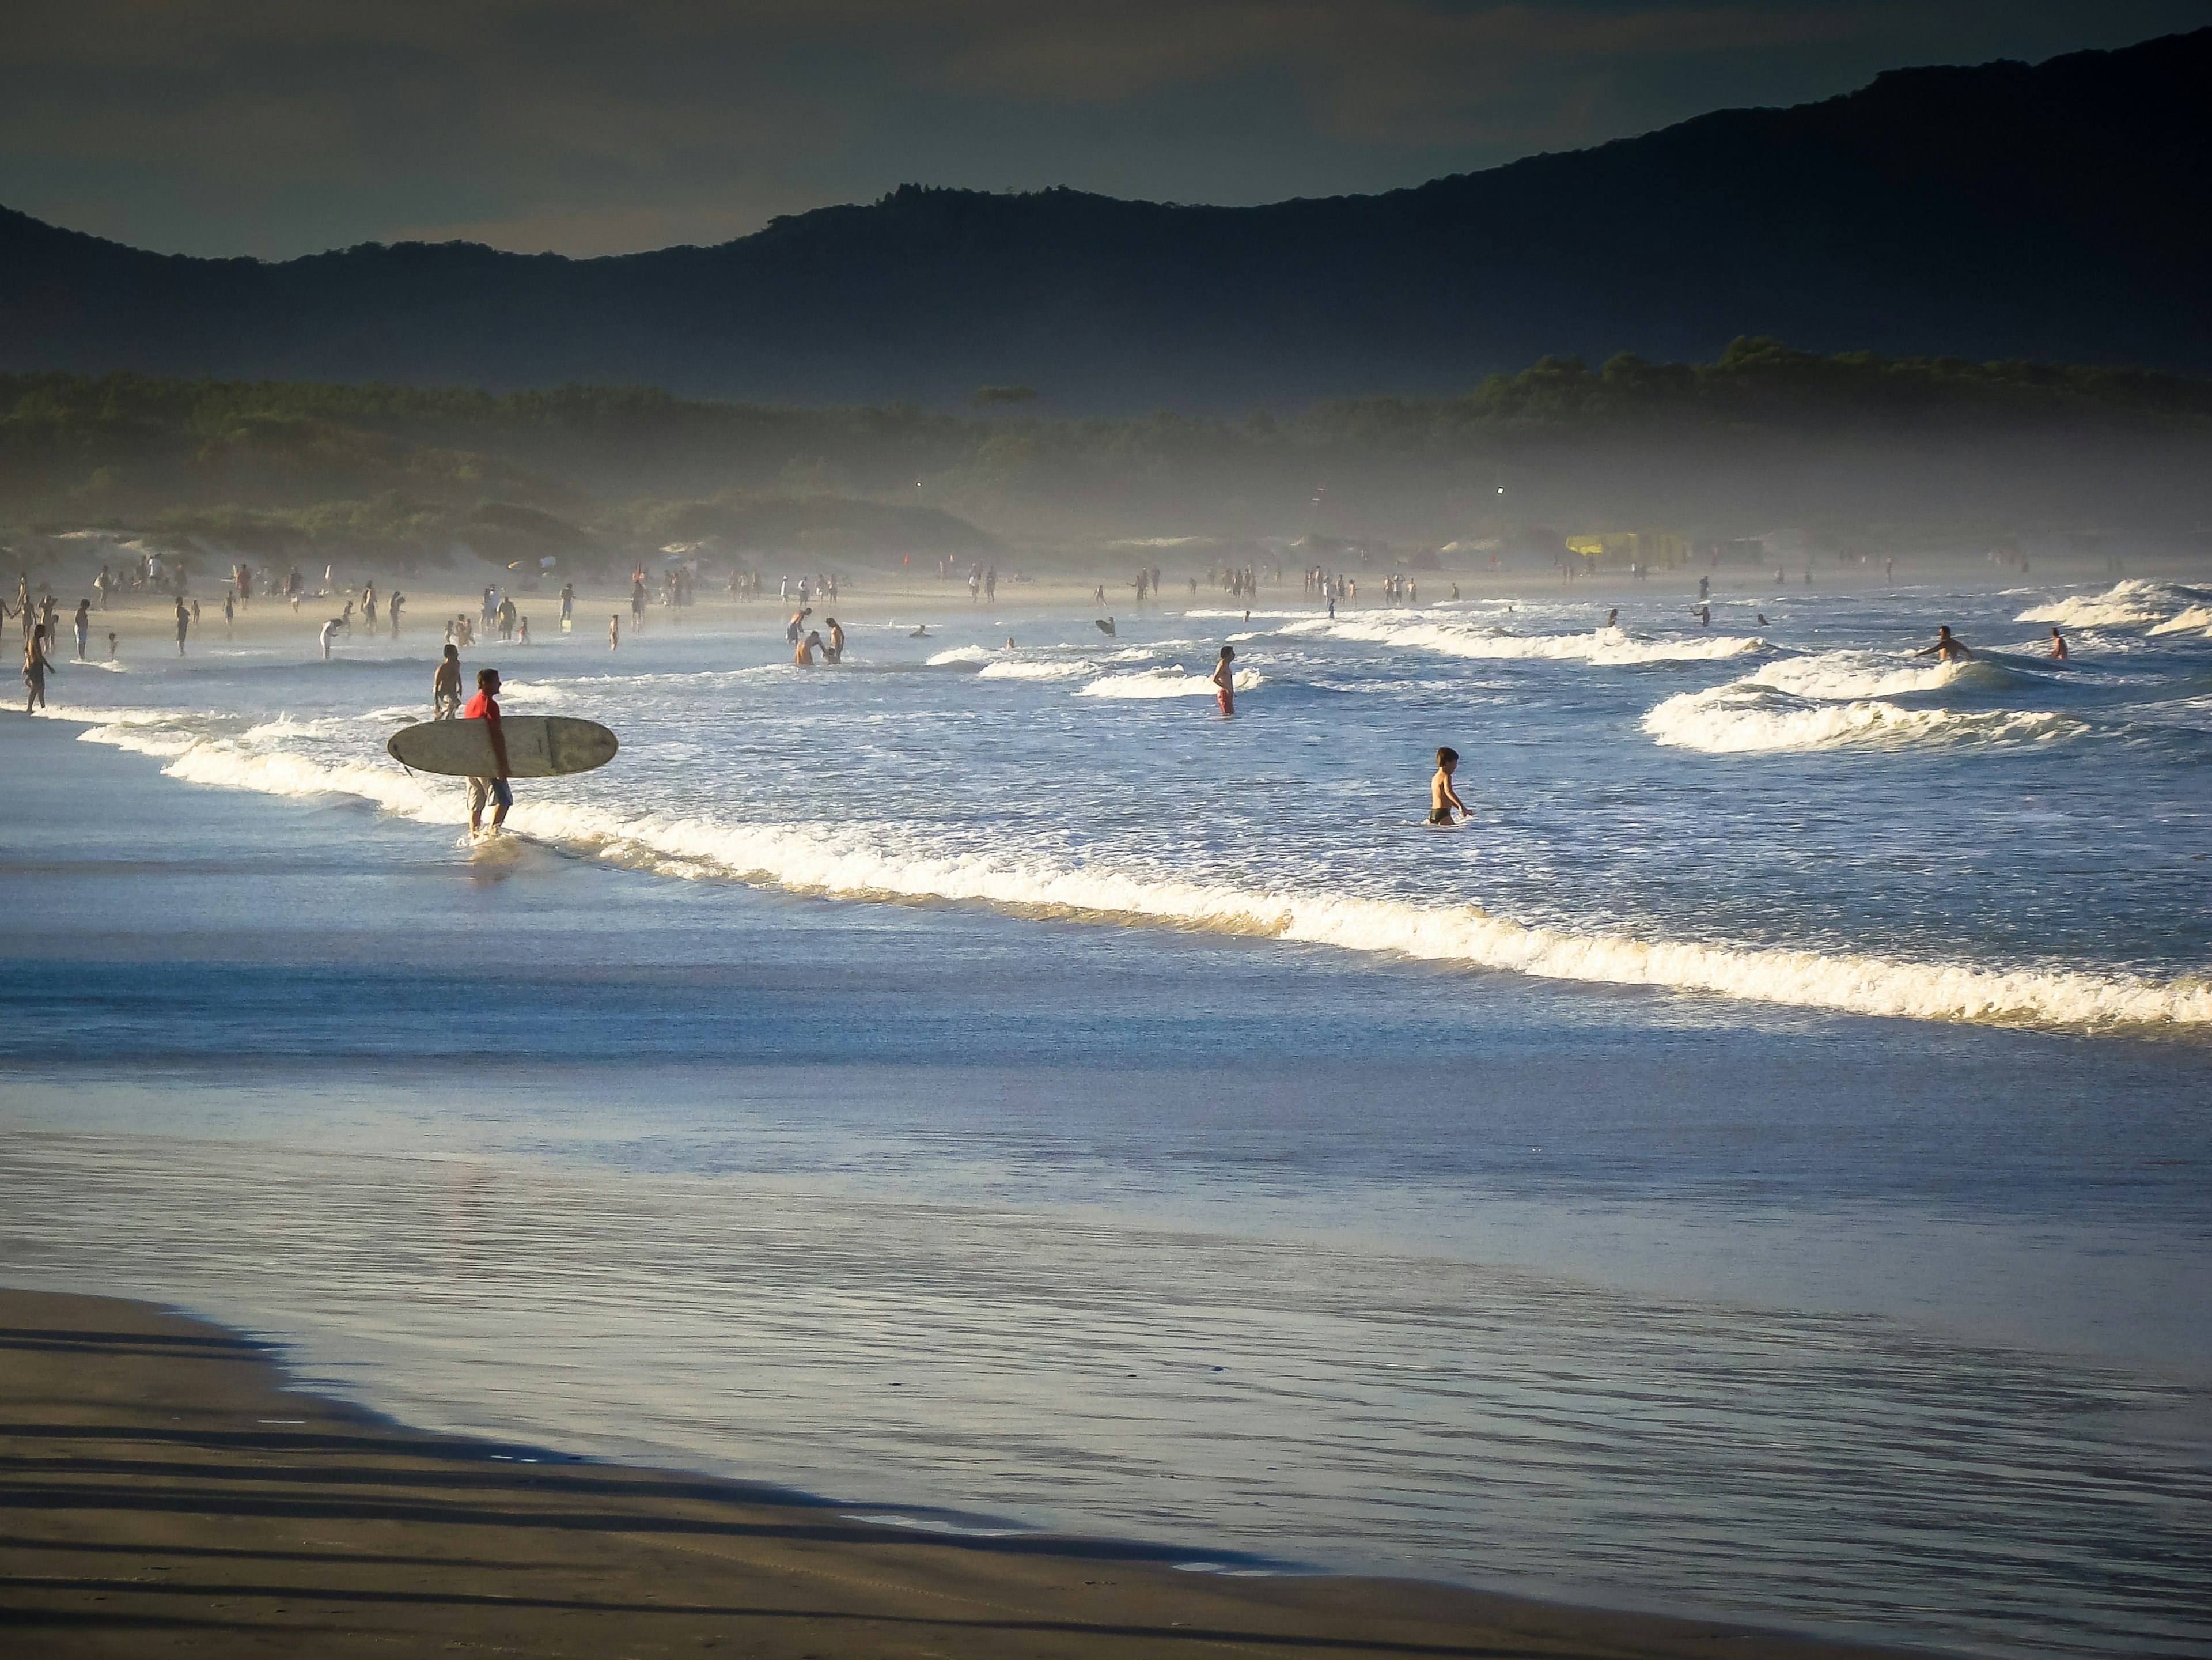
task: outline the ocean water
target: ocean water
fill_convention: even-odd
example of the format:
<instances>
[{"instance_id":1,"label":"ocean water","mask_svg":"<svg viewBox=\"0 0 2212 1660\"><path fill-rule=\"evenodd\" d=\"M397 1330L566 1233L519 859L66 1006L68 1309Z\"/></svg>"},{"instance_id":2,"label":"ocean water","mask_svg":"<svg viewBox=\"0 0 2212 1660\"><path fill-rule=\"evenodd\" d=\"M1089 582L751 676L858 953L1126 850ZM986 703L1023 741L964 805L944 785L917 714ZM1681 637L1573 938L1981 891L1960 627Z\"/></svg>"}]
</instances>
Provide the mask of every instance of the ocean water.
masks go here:
<instances>
[{"instance_id":1,"label":"ocean water","mask_svg":"<svg viewBox=\"0 0 2212 1660\"><path fill-rule=\"evenodd\" d=\"M412 1420L784 1481L925 1524L1060 1527L1146 1541L1209 1572L1357 1567L1995 1653L2203 1651L2212 1545L2212 946L2206 921L2212 589L2136 581L2094 588L1774 593L1696 622L1674 598L1623 595L1621 627L1562 595L1323 617L1291 600L1090 620L916 604L933 625L863 624L837 669L793 669L770 617L497 650L510 712L586 714L622 734L617 762L584 779L519 784L514 837L468 848L458 787L392 764L381 741L423 710L431 654L365 641L339 657L204 642L192 657L63 672L49 719L9 727L27 787L0 814L21 909L0 1028L0 1269L18 1280L161 1296L271 1334L310 1375ZM1452 744L1473 822L1449 833L1423 824L1432 749ZM1204 678L1222 641L1239 648L1239 714L1219 720ZM1942 620L1979 654L1957 666L1908 655Z\"/></svg>"}]
</instances>

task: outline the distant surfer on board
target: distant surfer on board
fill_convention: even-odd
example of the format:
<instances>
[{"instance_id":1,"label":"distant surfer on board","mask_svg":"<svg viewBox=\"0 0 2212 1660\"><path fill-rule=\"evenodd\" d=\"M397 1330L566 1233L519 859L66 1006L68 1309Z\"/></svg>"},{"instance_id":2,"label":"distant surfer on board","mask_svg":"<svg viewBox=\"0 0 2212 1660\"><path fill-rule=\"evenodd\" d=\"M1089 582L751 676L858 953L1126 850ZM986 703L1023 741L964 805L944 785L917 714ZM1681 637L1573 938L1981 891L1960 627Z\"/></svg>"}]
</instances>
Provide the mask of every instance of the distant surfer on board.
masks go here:
<instances>
[{"instance_id":1,"label":"distant surfer on board","mask_svg":"<svg viewBox=\"0 0 2212 1660\"><path fill-rule=\"evenodd\" d=\"M488 802L496 803L491 826L495 832L501 827L514 801L507 777L510 769L497 698L501 682L498 670L488 668L477 672L477 690L463 708L462 719L485 721L498 775L468 778L471 836L481 833L483 810Z\"/></svg>"},{"instance_id":2,"label":"distant surfer on board","mask_svg":"<svg viewBox=\"0 0 2212 1660\"><path fill-rule=\"evenodd\" d=\"M1453 814L1455 810L1463 818L1472 817L1454 787L1453 778L1460 758L1457 751L1449 747L1439 747L1436 752L1437 769L1431 779L1431 809L1427 821L1431 825L1449 826L1454 824Z\"/></svg>"}]
</instances>

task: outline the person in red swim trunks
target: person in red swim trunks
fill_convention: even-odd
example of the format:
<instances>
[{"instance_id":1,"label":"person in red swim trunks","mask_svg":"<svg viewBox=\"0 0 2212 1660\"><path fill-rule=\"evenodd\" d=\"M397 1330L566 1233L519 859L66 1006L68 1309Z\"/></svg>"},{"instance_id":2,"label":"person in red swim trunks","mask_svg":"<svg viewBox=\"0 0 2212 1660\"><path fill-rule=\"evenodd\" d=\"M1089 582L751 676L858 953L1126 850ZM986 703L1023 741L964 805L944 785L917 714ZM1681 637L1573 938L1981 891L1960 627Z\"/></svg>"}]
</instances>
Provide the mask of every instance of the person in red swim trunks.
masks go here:
<instances>
[{"instance_id":1,"label":"person in red swim trunks","mask_svg":"<svg viewBox=\"0 0 2212 1660\"><path fill-rule=\"evenodd\" d=\"M514 801L508 780L509 764L496 697L502 684L498 670L488 668L477 672L477 690L463 708L462 719L486 721L497 772L495 777L471 777L468 781L471 835L480 833L486 804L496 804L491 824L495 832L501 827Z\"/></svg>"},{"instance_id":2,"label":"person in red swim trunks","mask_svg":"<svg viewBox=\"0 0 2212 1660\"><path fill-rule=\"evenodd\" d=\"M1234 714L1234 676L1233 663L1236 654L1233 646L1224 645L1220 648L1218 662L1210 678L1217 691L1217 700L1220 713L1225 716Z\"/></svg>"}]
</instances>

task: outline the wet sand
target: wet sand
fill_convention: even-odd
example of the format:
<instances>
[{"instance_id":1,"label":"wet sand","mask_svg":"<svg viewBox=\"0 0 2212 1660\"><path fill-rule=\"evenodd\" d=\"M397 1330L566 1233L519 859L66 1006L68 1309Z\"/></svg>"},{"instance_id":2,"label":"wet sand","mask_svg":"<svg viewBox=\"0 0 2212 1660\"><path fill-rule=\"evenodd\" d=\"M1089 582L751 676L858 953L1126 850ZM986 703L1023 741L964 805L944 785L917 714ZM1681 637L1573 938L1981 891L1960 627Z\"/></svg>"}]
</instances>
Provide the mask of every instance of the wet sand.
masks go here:
<instances>
[{"instance_id":1,"label":"wet sand","mask_svg":"<svg viewBox=\"0 0 2212 1660\"><path fill-rule=\"evenodd\" d=\"M1579 1610L1416 1583L1342 1578L1236 1579L1177 1572L1157 1550L1055 1536L979 1541L859 1523L827 1502L678 1473L574 1462L537 1450L413 1431L291 1389L264 1349L236 1334L137 1302L0 1290L0 1645L21 1657L472 1652L583 1657L711 1652L848 1660L878 1656L1096 1657L1232 1652L1269 1656L1812 1657L1876 1653L1695 1621Z\"/></svg>"}]
</instances>

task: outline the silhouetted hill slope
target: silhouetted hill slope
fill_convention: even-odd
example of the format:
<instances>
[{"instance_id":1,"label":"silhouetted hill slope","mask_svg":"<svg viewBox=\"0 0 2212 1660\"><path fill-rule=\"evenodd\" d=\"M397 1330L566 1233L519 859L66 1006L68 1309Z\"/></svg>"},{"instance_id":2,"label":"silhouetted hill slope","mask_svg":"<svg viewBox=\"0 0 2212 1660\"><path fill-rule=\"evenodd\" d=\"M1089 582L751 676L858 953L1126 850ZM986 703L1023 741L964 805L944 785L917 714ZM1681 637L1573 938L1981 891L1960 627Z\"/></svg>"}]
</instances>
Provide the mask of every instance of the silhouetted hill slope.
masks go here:
<instances>
[{"instance_id":1,"label":"silhouetted hill slope","mask_svg":"<svg viewBox=\"0 0 2212 1660\"><path fill-rule=\"evenodd\" d=\"M1447 392L1546 352L1702 358L1741 333L1777 334L1808 348L2120 362L2202 374L2212 360L2212 28L2104 54L1887 73L1859 92L1804 107L1717 112L1651 135L1380 195L1224 209L1123 202L1066 191L1008 196L904 187L875 204L797 215L731 244L590 260L504 254L471 244L367 246L278 264L158 256L0 213L0 367L471 383L505 388L581 381L653 382L687 394L809 402L961 401L980 383L1027 383L1057 410L1238 409L1364 393Z\"/></svg>"}]
</instances>

